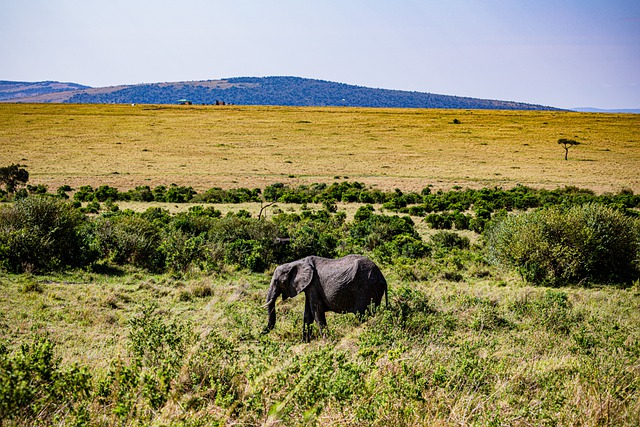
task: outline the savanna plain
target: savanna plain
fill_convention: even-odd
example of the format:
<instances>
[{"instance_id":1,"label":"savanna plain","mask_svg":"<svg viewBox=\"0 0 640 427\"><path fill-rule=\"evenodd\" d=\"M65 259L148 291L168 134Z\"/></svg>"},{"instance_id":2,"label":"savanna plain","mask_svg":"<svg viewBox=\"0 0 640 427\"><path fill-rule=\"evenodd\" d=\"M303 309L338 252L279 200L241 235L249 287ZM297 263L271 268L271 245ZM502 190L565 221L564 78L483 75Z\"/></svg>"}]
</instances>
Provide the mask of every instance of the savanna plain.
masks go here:
<instances>
[{"instance_id":1,"label":"savanna plain","mask_svg":"<svg viewBox=\"0 0 640 427\"><path fill-rule=\"evenodd\" d=\"M218 204L113 199L88 212L86 197L74 205L53 191L48 195L28 194L2 203L0 221L0 425L121 426L328 425L636 426L640 424L640 233L636 192L640 192L640 115L551 112L208 106L0 104L0 167L19 163L29 171L29 184L73 188L109 186L124 192L141 186L191 187L200 194L210 189L273 189L276 200ZM367 316L328 313L326 336L316 333L310 343L302 342L304 295L276 303L277 326L266 336L265 292L277 264L313 254L335 257L356 251L378 263L389 284L389 301ZM565 154L560 137L580 141ZM612 253L630 257L627 265L606 258ZM610 242L626 253L602 250ZM579 237L595 242L599 245L579 246ZM309 200L290 193L302 187ZM67 252L54 257L57 243ZM71 234L59 237L66 226Z\"/></svg>"}]
</instances>

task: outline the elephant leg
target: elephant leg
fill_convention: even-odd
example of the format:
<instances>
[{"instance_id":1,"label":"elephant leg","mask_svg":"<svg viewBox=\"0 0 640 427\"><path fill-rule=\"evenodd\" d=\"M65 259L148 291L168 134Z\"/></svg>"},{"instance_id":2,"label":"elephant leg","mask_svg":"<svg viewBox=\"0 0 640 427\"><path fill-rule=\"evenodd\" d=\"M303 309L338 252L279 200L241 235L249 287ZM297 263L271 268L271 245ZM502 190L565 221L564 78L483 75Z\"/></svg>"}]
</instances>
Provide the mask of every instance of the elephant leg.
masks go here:
<instances>
[{"instance_id":1,"label":"elephant leg","mask_svg":"<svg viewBox=\"0 0 640 427\"><path fill-rule=\"evenodd\" d=\"M317 308L314 312L314 317L319 326L320 332L323 338L326 338L326 325L327 327L325 313L323 310Z\"/></svg>"},{"instance_id":2,"label":"elephant leg","mask_svg":"<svg viewBox=\"0 0 640 427\"><path fill-rule=\"evenodd\" d=\"M319 327L320 332L323 338L326 338L325 330L327 325L326 320L324 307L320 301L316 296L314 299L314 294L310 293L311 298L309 303L312 315L312 319L311 321L315 320Z\"/></svg>"},{"instance_id":3,"label":"elephant leg","mask_svg":"<svg viewBox=\"0 0 640 427\"><path fill-rule=\"evenodd\" d=\"M311 339L311 327L313 323L314 319L310 303L310 299L307 297L305 297L305 305L303 325L303 341L308 343Z\"/></svg>"}]
</instances>

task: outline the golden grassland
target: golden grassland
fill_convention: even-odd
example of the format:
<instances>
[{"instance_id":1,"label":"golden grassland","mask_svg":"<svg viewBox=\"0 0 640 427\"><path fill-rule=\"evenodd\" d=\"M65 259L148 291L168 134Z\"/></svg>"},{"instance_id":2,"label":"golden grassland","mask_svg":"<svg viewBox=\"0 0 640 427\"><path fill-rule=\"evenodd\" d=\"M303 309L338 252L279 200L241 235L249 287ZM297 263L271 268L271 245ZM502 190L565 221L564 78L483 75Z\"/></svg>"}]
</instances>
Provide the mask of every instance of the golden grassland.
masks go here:
<instances>
[{"instance_id":1,"label":"golden grassland","mask_svg":"<svg viewBox=\"0 0 640 427\"><path fill-rule=\"evenodd\" d=\"M295 185L348 179L383 189L419 190L429 185L445 189L458 185L464 187L512 187L519 184L540 188L554 188L570 185L591 189L597 192L616 192L623 188L640 191L640 115L559 112L399 109L325 108L233 106L76 105L55 104L0 104L0 165L18 163L27 165L31 184L44 184L54 189L61 185L109 185L125 190L140 185L189 185L199 191L214 187L263 187L278 182ZM556 143L559 138L575 139L582 144L569 150L569 161L564 161L564 149Z\"/></svg>"}]
</instances>

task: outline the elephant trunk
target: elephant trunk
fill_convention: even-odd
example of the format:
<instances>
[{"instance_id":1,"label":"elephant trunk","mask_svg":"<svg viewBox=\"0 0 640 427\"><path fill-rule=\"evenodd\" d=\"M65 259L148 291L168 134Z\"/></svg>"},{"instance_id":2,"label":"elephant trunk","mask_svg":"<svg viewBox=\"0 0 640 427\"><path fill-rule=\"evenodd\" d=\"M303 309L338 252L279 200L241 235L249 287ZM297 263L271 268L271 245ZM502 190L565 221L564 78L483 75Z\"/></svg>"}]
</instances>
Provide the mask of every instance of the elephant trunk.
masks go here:
<instances>
[{"instance_id":1,"label":"elephant trunk","mask_svg":"<svg viewBox=\"0 0 640 427\"><path fill-rule=\"evenodd\" d=\"M262 333L265 334L274 328L276 321L276 317L275 304L276 300L280 293L276 285L272 282L268 290L267 295L266 302L266 306L268 310L268 323Z\"/></svg>"}]
</instances>

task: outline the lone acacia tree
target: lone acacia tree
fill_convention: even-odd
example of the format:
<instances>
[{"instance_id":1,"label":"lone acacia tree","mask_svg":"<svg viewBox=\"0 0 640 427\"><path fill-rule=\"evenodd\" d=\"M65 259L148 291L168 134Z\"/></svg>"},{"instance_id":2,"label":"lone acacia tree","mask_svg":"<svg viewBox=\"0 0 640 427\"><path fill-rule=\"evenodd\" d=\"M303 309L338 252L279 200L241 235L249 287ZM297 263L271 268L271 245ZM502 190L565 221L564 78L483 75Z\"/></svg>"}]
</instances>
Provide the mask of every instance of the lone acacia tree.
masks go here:
<instances>
[{"instance_id":1,"label":"lone acacia tree","mask_svg":"<svg viewBox=\"0 0 640 427\"><path fill-rule=\"evenodd\" d=\"M25 185L29 178L29 174L27 170L23 168L18 164L14 164L4 167L0 167L0 183L5 185L6 192L10 194L14 193L19 185Z\"/></svg>"},{"instance_id":2,"label":"lone acacia tree","mask_svg":"<svg viewBox=\"0 0 640 427\"><path fill-rule=\"evenodd\" d=\"M571 139L561 138L558 140L558 144L563 145L563 146L565 150L565 160L568 160L568 154L569 148L573 147L574 146L580 145L580 142Z\"/></svg>"}]
</instances>

